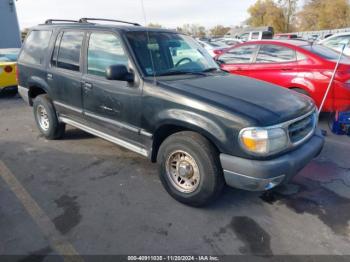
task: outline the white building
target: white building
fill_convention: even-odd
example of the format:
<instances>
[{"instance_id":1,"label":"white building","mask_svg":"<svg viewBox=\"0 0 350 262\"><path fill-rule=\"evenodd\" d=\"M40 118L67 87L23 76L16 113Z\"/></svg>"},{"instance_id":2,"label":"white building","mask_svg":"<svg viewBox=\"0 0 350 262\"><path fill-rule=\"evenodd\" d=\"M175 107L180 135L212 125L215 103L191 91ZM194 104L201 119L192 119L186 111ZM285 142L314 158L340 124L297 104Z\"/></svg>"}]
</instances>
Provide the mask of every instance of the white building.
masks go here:
<instances>
[{"instance_id":1,"label":"white building","mask_svg":"<svg viewBox=\"0 0 350 262\"><path fill-rule=\"evenodd\" d=\"M21 38L18 20L16 11L15 0L0 0L0 48L16 48L21 47Z\"/></svg>"}]
</instances>

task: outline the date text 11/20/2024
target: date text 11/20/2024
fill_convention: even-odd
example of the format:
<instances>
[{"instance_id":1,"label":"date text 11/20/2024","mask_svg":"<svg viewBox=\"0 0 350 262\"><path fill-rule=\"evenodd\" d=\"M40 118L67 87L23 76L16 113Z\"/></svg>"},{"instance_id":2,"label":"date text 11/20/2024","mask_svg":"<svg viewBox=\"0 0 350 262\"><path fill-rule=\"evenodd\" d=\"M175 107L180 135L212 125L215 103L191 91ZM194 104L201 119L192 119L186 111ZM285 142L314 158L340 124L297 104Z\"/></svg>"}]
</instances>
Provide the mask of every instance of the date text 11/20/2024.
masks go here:
<instances>
[{"instance_id":1,"label":"date text 11/20/2024","mask_svg":"<svg viewBox=\"0 0 350 262\"><path fill-rule=\"evenodd\" d=\"M217 256L129 256L127 257L128 261L220 261L219 257Z\"/></svg>"}]
</instances>

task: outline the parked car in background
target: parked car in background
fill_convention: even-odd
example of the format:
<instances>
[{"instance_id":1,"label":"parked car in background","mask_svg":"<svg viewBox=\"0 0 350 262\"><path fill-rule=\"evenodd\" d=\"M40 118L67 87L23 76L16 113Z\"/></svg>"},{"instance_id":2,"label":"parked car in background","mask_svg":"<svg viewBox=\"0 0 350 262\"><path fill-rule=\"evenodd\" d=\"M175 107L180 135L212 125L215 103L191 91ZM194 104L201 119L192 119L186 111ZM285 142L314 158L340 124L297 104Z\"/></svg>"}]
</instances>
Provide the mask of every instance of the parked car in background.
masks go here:
<instances>
[{"instance_id":1,"label":"parked car in background","mask_svg":"<svg viewBox=\"0 0 350 262\"><path fill-rule=\"evenodd\" d=\"M16 66L18 54L20 50L20 49L15 48L17 49L0 49L0 92L5 91L17 91L16 67Z\"/></svg>"},{"instance_id":2,"label":"parked car in background","mask_svg":"<svg viewBox=\"0 0 350 262\"><path fill-rule=\"evenodd\" d=\"M250 32L246 32L239 36L239 39L243 42L259 40L266 39L272 39L273 37L273 32L271 31L252 31Z\"/></svg>"},{"instance_id":3,"label":"parked car in background","mask_svg":"<svg viewBox=\"0 0 350 262\"><path fill-rule=\"evenodd\" d=\"M298 35L294 34L290 34L286 33L284 34L276 34L274 35L274 39L278 40L282 40L297 39L298 37Z\"/></svg>"},{"instance_id":4,"label":"parked car in background","mask_svg":"<svg viewBox=\"0 0 350 262\"><path fill-rule=\"evenodd\" d=\"M230 46L224 43L217 41L216 43L215 41L211 42L207 41L197 40L198 43L205 49L206 49L211 56L214 57L222 53L229 48L230 48Z\"/></svg>"},{"instance_id":5,"label":"parked car in background","mask_svg":"<svg viewBox=\"0 0 350 262\"><path fill-rule=\"evenodd\" d=\"M210 41L215 43L219 42L217 43L222 43L223 45L227 45L229 47L233 47L244 42L239 39L233 38L219 38L221 39L217 39Z\"/></svg>"},{"instance_id":6,"label":"parked car in background","mask_svg":"<svg viewBox=\"0 0 350 262\"><path fill-rule=\"evenodd\" d=\"M341 52L344 45L344 44L348 44L348 43L350 39L350 32L346 32L348 33L342 33L331 36L319 42L319 44L320 44L327 47L337 51ZM344 51L344 54L348 56L350 56L350 46L347 46Z\"/></svg>"},{"instance_id":7,"label":"parked car in background","mask_svg":"<svg viewBox=\"0 0 350 262\"><path fill-rule=\"evenodd\" d=\"M216 58L221 65L221 68L232 73L247 76L269 82L304 94L313 98L317 106L319 106L325 93L338 58L339 53L321 45L313 45L305 41L293 40L272 40L270 41L255 41L242 44L228 50ZM350 102L350 58L344 57L341 61L332 90L327 99L323 111L345 110L349 108Z\"/></svg>"}]
</instances>

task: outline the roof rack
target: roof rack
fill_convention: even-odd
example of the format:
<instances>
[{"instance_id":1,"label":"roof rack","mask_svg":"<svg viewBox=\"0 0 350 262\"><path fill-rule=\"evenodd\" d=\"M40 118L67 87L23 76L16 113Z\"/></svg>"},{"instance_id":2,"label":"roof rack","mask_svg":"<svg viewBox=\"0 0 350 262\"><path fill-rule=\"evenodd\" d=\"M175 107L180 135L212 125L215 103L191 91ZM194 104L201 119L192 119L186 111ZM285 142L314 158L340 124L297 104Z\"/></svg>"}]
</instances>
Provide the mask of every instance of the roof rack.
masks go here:
<instances>
[{"instance_id":1,"label":"roof rack","mask_svg":"<svg viewBox=\"0 0 350 262\"><path fill-rule=\"evenodd\" d=\"M72 20L58 19L49 19L45 21L45 24L53 24L55 22L66 22L72 23L76 23L80 22L76 20Z\"/></svg>"},{"instance_id":2,"label":"roof rack","mask_svg":"<svg viewBox=\"0 0 350 262\"><path fill-rule=\"evenodd\" d=\"M87 21L99 21L114 22L128 24L136 26L141 26L140 24L132 22L125 21L119 20L107 19L91 18L82 18L77 22L82 23L90 23Z\"/></svg>"}]
</instances>

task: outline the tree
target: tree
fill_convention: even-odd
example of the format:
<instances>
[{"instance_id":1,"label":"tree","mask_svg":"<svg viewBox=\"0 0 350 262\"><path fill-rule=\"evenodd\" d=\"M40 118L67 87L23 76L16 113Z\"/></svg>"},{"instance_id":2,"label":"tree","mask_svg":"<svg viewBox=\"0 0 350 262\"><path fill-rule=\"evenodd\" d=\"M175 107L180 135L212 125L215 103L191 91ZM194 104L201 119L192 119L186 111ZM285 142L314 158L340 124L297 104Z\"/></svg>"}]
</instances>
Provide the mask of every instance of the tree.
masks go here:
<instances>
[{"instance_id":1,"label":"tree","mask_svg":"<svg viewBox=\"0 0 350 262\"><path fill-rule=\"evenodd\" d=\"M210 29L210 32L211 36L217 37L221 37L228 33L229 32L231 28L230 27L226 27L221 25L216 25L216 26Z\"/></svg>"},{"instance_id":2,"label":"tree","mask_svg":"<svg viewBox=\"0 0 350 262\"><path fill-rule=\"evenodd\" d=\"M198 24L185 24L181 27L177 27L177 31L180 32L190 35L194 37L199 37L199 38L207 36L206 35L206 31L205 27Z\"/></svg>"},{"instance_id":3,"label":"tree","mask_svg":"<svg viewBox=\"0 0 350 262\"><path fill-rule=\"evenodd\" d=\"M285 25L284 32L287 32L294 31L295 27L296 26L292 26L295 25L296 19L296 15L298 0L278 0L279 5L283 10L285 21Z\"/></svg>"},{"instance_id":4,"label":"tree","mask_svg":"<svg viewBox=\"0 0 350 262\"><path fill-rule=\"evenodd\" d=\"M265 26L272 26L276 32L285 32L286 28L286 21L283 8L281 7L272 0L258 0L255 4L249 7L248 12L250 14L250 18L247 20L247 24L254 27Z\"/></svg>"},{"instance_id":5,"label":"tree","mask_svg":"<svg viewBox=\"0 0 350 262\"><path fill-rule=\"evenodd\" d=\"M346 27L350 26L350 5L348 0L331 0L333 1L325 0L308 0L304 6L302 11L300 11L298 15L300 26L300 30L317 30L332 29Z\"/></svg>"}]
</instances>

